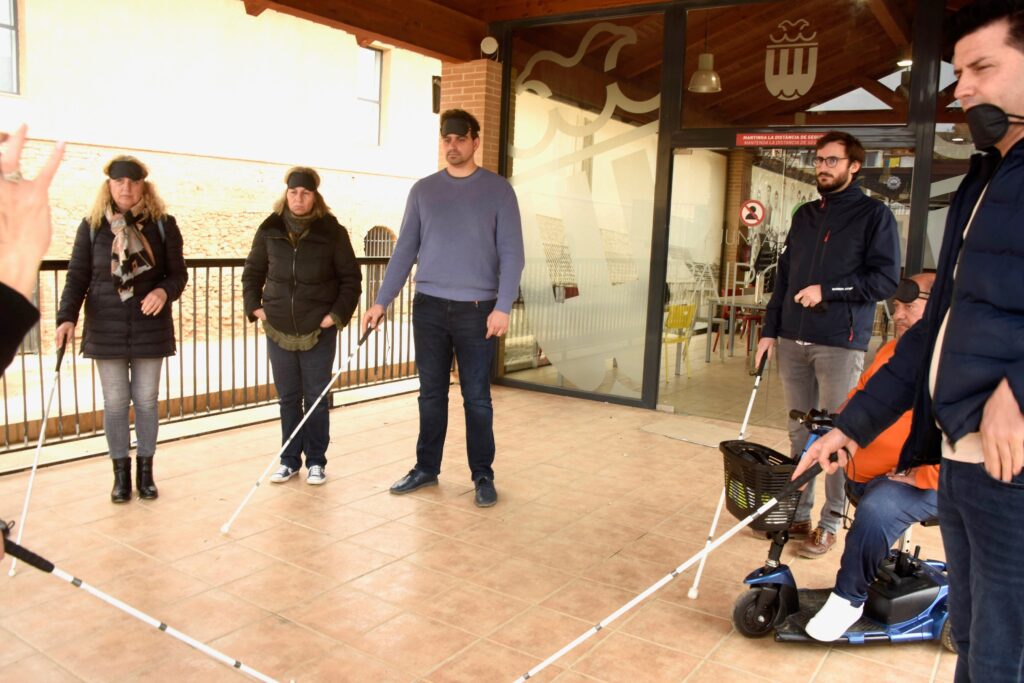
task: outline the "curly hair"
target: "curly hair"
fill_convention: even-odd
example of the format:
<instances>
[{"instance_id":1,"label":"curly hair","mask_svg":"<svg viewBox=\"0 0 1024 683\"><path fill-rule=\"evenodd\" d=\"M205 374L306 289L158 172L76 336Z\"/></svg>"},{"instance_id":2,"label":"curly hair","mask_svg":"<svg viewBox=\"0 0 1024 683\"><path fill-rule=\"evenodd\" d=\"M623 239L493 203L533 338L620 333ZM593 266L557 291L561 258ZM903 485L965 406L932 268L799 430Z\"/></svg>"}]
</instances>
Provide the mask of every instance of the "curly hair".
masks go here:
<instances>
[{"instance_id":1,"label":"curly hair","mask_svg":"<svg viewBox=\"0 0 1024 683\"><path fill-rule=\"evenodd\" d=\"M146 180L149 172L147 167L138 159L129 155L119 155L107 162L103 168L104 175L108 175L111 165L120 161L130 162L136 164L142 169L143 189L142 201L145 215L151 220L158 220L166 217L166 208L155 187L150 181ZM103 182L99 189L89 214L88 221L91 228L96 231L101 227L106 214L107 208L113 206L114 202L110 190L108 177Z\"/></svg>"}]
</instances>

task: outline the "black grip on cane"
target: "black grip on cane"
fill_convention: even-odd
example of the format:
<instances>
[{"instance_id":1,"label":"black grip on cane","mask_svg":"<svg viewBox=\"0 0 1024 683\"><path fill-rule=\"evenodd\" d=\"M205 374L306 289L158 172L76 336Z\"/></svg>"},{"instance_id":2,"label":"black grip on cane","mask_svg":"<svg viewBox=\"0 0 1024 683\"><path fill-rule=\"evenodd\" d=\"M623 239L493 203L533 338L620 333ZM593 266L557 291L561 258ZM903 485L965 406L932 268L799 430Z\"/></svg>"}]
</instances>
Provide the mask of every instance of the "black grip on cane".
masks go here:
<instances>
[{"instance_id":1,"label":"black grip on cane","mask_svg":"<svg viewBox=\"0 0 1024 683\"><path fill-rule=\"evenodd\" d=\"M769 354L766 351L762 356L757 368L755 375L757 377L761 377L767 364Z\"/></svg>"},{"instance_id":2,"label":"black grip on cane","mask_svg":"<svg viewBox=\"0 0 1024 683\"><path fill-rule=\"evenodd\" d=\"M365 332L360 338L357 343L357 347L362 345L374 330L374 328L368 326Z\"/></svg>"},{"instance_id":3,"label":"black grip on cane","mask_svg":"<svg viewBox=\"0 0 1024 683\"><path fill-rule=\"evenodd\" d=\"M56 359L55 372L59 373L63 358L64 357L67 345L67 339L65 338L64 342L60 346L58 350Z\"/></svg>"},{"instance_id":4,"label":"black grip on cane","mask_svg":"<svg viewBox=\"0 0 1024 683\"><path fill-rule=\"evenodd\" d=\"M775 496L776 500L781 500L792 494L815 478L823 469L819 462L815 462L814 464L799 476L787 483L779 493ZM830 462L838 462L838 453L830 453L829 458Z\"/></svg>"},{"instance_id":5,"label":"black grip on cane","mask_svg":"<svg viewBox=\"0 0 1024 683\"><path fill-rule=\"evenodd\" d=\"M5 532L4 545L5 553L14 557L46 573L51 573L54 569L55 565L51 562L8 539Z\"/></svg>"}]
</instances>

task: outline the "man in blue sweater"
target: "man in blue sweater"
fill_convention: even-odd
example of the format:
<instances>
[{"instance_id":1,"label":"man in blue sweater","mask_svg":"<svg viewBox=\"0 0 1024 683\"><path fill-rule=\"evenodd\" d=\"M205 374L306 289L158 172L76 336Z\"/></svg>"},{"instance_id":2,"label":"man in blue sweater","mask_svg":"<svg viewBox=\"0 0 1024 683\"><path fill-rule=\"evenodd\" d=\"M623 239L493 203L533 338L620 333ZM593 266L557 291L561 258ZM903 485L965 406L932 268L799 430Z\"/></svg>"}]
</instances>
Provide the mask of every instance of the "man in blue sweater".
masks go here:
<instances>
[{"instance_id":1,"label":"man in blue sweater","mask_svg":"<svg viewBox=\"0 0 1024 683\"><path fill-rule=\"evenodd\" d=\"M899 279L899 236L894 216L883 203L864 194L854 180L865 159L865 151L858 139L842 131L830 131L817 140L814 167L820 199L800 206L796 211L778 262L775 288L766 310L763 335L758 345L756 361L775 350L777 340L780 372L788 408L804 413L813 408L834 411L842 404L863 370L864 355L871 337L876 302L893 295ZM833 547L846 500L842 472L826 477L826 498L817 527L812 527L813 482L804 490L789 533L794 536L809 535L797 552L806 558L820 557ZM789 430L792 456L800 455L808 434L802 425L790 419Z\"/></svg>"},{"instance_id":2,"label":"man in blue sweater","mask_svg":"<svg viewBox=\"0 0 1024 683\"><path fill-rule=\"evenodd\" d=\"M901 337L892 358L846 406L832 431L814 445L797 472L816 460L833 471L861 446L867 445L905 409L913 407L913 423L898 468L941 462L938 495L938 511L949 576L949 612L958 653L956 682L1010 683L1024 679L1024 412L1024 177L1024 0L981 0L959 10L948 27L947 40L955 44L952 61L958 78L955 96L963 106L975 146L984 153L976 155L950 206L933 288L922 320ZM828 462L831 453L839 453L838 464Z\"/></svg>"},{"instance_id":3,"label":"man in blue sweater","mask_svg":"<svg viewBox=\"0 0 1024 683\"><path fill-rule=\"evenodd\" d=\"M448 391L453 354L457 361L466 422L466 445L477 507L492 507L497 501L492 464L495 452L490 377L496 342L508 329L510 311L517 294L525 258L517 197L506 179L476 165L474 155L480 144L478 119L464 110L452 109L441 114L441 141L447 168L418 181L411 189L397 244L375 302L363 316L362 329L376 328L384 318L386 307L402 289L414 263L416 290L413 306L413 331L420 384L419 403L420 420L416 466L390 488L391 494L405 494L438 482L448 421Z\"/></svg>"}]
</instances>

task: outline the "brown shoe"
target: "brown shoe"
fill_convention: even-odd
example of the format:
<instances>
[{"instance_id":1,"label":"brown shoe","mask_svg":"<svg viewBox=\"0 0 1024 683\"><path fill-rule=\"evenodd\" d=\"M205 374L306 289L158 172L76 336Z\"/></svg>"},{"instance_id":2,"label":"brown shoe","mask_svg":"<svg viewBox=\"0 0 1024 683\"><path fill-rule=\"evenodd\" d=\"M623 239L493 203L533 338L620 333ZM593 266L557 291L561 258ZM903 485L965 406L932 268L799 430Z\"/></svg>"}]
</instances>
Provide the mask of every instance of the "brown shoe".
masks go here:
<instances>
[{"instance_id":1,"label":"brown shoe","mask_svg":"<svg viewBox=\"0 0 1024 683\"><path fill-rule=\"evenodd\" d=\"M820 527L814 530L803 544L798 548L798 554L805 558L812 559L816 559L822 556L830 550L836 544L836 535Z\"/></svg>"},{"instance_id":2,"label":"brown shoe","mask_svg":"<svg viewBox=\"0 0 1024 683\"><path fill-rule=\"evenodd\" d=\"M805 537L811 533L812 529L812 524L810 520L804 520L806 521L794 522L789 526L789 534L790 538Z\"/></svg>"}]
</instances>

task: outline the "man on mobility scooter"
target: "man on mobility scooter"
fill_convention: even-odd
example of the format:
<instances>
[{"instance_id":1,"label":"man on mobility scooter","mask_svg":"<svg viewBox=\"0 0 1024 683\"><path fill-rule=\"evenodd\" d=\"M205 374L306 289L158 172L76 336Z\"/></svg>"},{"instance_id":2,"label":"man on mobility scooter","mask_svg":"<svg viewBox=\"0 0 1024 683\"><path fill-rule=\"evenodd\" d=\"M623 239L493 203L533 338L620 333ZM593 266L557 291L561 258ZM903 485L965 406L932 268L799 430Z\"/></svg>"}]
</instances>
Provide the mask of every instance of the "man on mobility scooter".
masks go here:
<instances>
[{"instance_id":1,"label":"man on mobility scooter","mask_svg":"<svg viewBox=\"0 0 1024 683\"><path fill-rule=\"evenodd\" d=\"M835 586L826 603L807 625L806 633L818 641L834 641L843 635L862 615L869 588L881 563L897 538L914 523L934 518L937 513L938 466L924 466L896 474L900 451L910 431L911 415L909 411L846 465L846 475L851 497L859 500L855 518L847 534ZM902 335L921 318L935 276L926 272L901 281L893 297L893 318L895 325L895 339L880 347L872 363L862 376L851 397L891 358Z\"/></svg>"}]
</instances>

